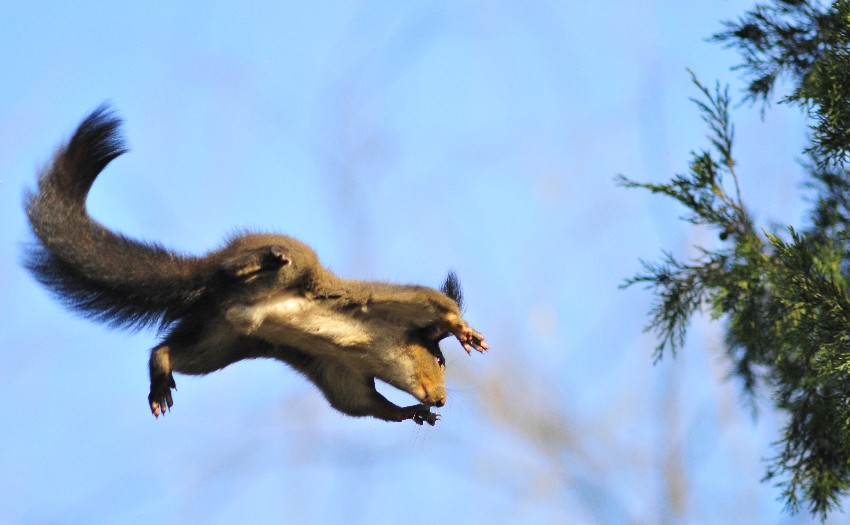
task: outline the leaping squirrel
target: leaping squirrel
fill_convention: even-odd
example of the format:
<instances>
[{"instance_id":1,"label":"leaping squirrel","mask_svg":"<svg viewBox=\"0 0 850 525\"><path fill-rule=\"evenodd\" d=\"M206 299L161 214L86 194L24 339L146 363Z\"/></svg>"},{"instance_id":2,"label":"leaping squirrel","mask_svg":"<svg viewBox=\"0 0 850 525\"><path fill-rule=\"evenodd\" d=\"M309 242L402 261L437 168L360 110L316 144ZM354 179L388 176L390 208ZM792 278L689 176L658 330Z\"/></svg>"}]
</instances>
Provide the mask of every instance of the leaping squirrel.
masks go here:
<instances>
[{"instance_id":1,"label":"leaping squirrel","mask_svg":"<svg viewBox=\"0 0 850 525\"><path fill-rule=\"evenodd\" d=\"M26 211L36 239L28 248L24 263L33 275L67 306L95 320L123 328L159 326L166 336L151 350L149 407L156 417L172 408L173 373L206 374L247 358L275 358L289 365L317 385L334 408L351 416L370 416L389 421L408 420L433 425L440 417L429 409L445 405L444 360L438 342L449 335L456 337L468 353L489 349L484 337L461 317L461 287L455 275L450 273L440 291L427 287L351 280L338 277L321 265L314 250L290 236L247 232L231 238L224 246L203 256L189 256L171 251L158 244L137 241L112 231L92 219L86 209L86 197L97 176L114 159L127 151L119 131L121 122L105 104L85 118L68 143L61 147L39 177L37 191L26 196ZM414 396L421 403L399 408L375 390L375 377Z\"/></svg>"}]
</instances>

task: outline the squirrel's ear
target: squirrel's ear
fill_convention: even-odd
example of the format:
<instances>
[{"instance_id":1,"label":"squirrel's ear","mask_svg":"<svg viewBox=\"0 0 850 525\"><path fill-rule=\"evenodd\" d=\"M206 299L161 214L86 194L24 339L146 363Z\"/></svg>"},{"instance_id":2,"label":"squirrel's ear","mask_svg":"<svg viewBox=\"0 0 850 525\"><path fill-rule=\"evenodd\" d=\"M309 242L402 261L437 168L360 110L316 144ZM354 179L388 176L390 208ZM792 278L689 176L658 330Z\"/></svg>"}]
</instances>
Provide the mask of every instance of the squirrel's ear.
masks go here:
<instances>
[{"instance_id":1,"label":"squirrel's ear","mask_svg":"<svg viewBox=\"0 0 850 525\"><path fill-rule=\"evenodd\" d=\"M444 283L441 287L441 291L455 302L461 310L463 308L463 296L460 282L455 272L450 270Z\"/></svg>"},{"instance_id":2,"label":"squirrel's ear","mask_svg":"<svg viewBox=\"0 0 850 525\"><path fill-rule=\"evenodd\" d=\"M277 245L271 245L234 256L224 260L220 265L220 270L227 276L235 279L249 277L263 271L275 270L291 263L286 250L283 246Z\"/></svg>"}]
</instances>

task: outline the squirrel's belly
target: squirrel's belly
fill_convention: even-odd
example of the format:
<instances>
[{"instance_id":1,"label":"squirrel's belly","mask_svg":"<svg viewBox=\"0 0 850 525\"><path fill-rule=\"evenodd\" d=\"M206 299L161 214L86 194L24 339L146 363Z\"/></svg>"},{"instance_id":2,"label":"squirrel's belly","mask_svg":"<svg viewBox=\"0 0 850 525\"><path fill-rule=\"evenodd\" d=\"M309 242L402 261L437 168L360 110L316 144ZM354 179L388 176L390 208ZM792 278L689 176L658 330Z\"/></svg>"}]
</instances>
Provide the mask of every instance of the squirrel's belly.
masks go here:
<instances>
[{"instance_id":1,"label":"squirrel's belly","mask_svg":"<svg viewBox=\"0 0 850 525\"><path fill-rule=\"evenodd\" d=\"M386 334L387 326L378 326L382 321L360 315L356 317L327 307L322 301L296 296L284 296L251 305L236 305L227 310L226 317L240 332L278 344L297 347L309 352L338 351L340 347L351 348L371 346Z\"/></svg>"}]
</instances>

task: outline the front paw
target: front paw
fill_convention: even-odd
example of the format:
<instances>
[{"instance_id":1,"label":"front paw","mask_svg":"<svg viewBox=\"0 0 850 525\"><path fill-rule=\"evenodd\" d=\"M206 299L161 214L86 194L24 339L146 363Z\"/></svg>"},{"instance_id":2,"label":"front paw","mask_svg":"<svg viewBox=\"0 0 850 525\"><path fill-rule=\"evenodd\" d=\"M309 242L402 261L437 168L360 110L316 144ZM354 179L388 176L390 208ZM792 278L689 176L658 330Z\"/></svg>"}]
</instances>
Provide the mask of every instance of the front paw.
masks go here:
<instances>
[{"instance_id":1,"label":"front paw","mask_svg":"<svg viewBox=\"0 0 850 525\"><path fill-rule=\"evenodd\" d=\"M176 384L172 375L169 371L169 373L161 375L151 380L151 388L148 398L151 411L154 416L158 418L160 415L164 415L173 405L173 401L171 391L172 388L176 389Z\"/></svg>"},{"instance_id":2,"label":"front paw","mask_svg":"<svg viewBox=\"0 0 850 525\"><path fill-rule=\"evenodd\" d=\"M430 426L434 426L436 422L440 419L440 415L436 413L432 413L429 406L420 404L404 408L406 415L406 419L412 419L416 424L421 425L427 422Z\"/></svg>"},{"instance_id":3,"label":"front paw","mask_svg":"<svg viewBox=\"0 0 850 525\"><path fill-rule=\"evenodd\" d=\"M483 352L489 349L489 345L485 340L484 335L470 327L469 325L463 322L451 330L452 333L457 339L468 354L471 354L473 349L479 352Z\"/></svg>"}]
</instances>

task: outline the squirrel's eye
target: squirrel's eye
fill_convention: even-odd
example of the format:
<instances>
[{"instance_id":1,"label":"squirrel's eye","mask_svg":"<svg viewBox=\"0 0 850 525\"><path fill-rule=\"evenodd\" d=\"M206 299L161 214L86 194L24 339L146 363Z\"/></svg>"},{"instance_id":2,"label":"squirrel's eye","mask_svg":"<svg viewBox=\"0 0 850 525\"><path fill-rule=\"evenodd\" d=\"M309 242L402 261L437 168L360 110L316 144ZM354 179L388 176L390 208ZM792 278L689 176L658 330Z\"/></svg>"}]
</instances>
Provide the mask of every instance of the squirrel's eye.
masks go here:
<instances>
[{"instance_id":1,"label":"squirrel's eye","mask_svg":"<svg viewBox=\"0 0 850 525\"><path fill-rule=\"evenodd\" d=\"M443 366L445 365L445 361L443 356L441 355L439 355L435 357L435 359L438 364L438 365Z\"/></svg>"}]
</instances>

